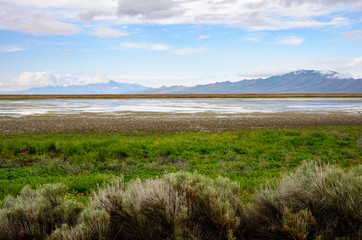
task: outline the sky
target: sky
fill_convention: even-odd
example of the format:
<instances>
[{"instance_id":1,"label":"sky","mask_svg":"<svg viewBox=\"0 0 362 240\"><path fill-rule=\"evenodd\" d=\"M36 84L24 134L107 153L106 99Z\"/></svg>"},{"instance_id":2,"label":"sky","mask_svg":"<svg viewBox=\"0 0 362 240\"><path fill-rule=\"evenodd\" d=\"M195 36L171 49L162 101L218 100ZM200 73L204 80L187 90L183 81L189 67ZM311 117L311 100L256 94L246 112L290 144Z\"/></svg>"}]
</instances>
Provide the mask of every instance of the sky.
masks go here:
<instances>
[{"instance_id":1,"label":"sky","mask_svg":"<svg viewBox=\"0 0 362 240\"><path fill-rule=\"evenodd\" d=\"M362 78L362 0L50 0L0 0L0 92L21 90L34 87L80 85L92 83L104 83L110 80L125 83L136 83L149 87L156 87L178 85L191 86L210 83L267 77L301 69L310 69L322 71L332 70L340 73L340 77Z\"/></svg>"}]
</instances>

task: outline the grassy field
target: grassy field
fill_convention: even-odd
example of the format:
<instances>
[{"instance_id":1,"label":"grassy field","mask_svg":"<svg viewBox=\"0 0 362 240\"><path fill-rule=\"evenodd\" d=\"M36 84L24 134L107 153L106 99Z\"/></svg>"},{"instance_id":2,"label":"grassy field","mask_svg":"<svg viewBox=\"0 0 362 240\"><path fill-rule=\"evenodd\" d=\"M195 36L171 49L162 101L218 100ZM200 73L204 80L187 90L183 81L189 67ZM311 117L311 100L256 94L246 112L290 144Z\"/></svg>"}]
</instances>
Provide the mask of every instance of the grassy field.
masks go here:
<instances>
[{"instance_id":1,"label":"grassy field","mask_svg":"<svg viewBox=\"0 0 362 240\"><path fill-rule=\"evenodd\" d=\"M347 126L301 127L297 129L245 129L217 132L119 132L115 131L51 132L4 132L0 134L0 240L15 239L46 239L50 240L111 239L161 240L168 239L228 240L233 239L285 239L290 240L327 239L362 239L361 202L362 126Z\"/></svg>"},{"instance_id":2,"label":"grassy field","mask_svg":"<svg viewBox=\"0 0 362 240\"><path fill-rule=\"evenodd\" d=\"M0 200L9 194L16 195L26 185L33 187L47 183L63 183L69 187L68 193L75 196L85 196L99 184L109 181L116 176L124 176L126 181L137 178L146 179L162 176L163 174L182 170L192 172L196 171L202 175L214 178L218 176L224 176L239 183L243 194L243 201L249 201L255 188L269 180L278 178L282 172L291 171L303 161L309 161L336 164L346 169L362 164L362 140L361 127L319 127L311 128L279 130L275 129L244 130L216 133L128 133L101 132L85 133L48 133L44 134L24 133L1 133L0 138Z\"/></svg>"}]
</instances>

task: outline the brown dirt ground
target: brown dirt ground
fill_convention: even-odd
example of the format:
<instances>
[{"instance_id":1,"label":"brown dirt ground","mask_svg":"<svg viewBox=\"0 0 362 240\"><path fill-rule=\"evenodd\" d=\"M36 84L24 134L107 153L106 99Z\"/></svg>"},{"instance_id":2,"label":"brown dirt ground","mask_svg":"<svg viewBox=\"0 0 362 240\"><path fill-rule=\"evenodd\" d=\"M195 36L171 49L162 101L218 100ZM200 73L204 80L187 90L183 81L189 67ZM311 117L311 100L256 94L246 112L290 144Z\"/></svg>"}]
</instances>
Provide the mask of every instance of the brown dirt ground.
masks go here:
<instances>
[{"instance_id":1,"label":"brown dirt ground","mask_svg":"<svg viewBox=\"0 0 362 240\"><path fill-rule=\"evenodd\" d=\"M325 114L293 113L253 114L228 114L220 115L204 113L200 114L142 113L130 113L123 115L80 114L69 115L49 116L28 116L16 118L8 116L0 116L0 133L13 132L77 132L100 131L137 132L191 132L198 131L213 132L243 129L264 128L284 129L285 128L296 128L331 125L340 126L362 126L362 114L331 113Z\"/></svg>"}]
</instances>

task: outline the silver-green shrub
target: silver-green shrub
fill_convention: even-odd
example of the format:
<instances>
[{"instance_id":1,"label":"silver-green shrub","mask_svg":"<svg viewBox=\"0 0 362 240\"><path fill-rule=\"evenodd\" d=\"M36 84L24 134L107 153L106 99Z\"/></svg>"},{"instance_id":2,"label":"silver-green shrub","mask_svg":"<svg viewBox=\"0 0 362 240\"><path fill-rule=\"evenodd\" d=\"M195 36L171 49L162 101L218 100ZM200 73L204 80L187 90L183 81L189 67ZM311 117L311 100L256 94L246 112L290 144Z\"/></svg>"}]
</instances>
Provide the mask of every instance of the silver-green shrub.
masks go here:
<instances>
[{"instance_id":1,"label":"silver-green shrub","mask_svg":"<svg viewBox=\"0 0 362 240\"><path fill-rule=\"evenodd\" d=\"M327 165L323 166L313 163L304 163L292 173L283 176L276 182L268 184L257 191L255 201L246 206L241 206L240 201L241 194L239 185L225 178L219 177L215 179L205 177L197 173L182 172L167 174L160 178L145 180L133 180L127 183L121 178L116 179L93 192L87 207L83 211L82 204L65 199L66 186L59 184L41 186L37 191L25 186L18 197L7 196L0 210L0 239L31 239L66 240L132 239L136 240L187 239L201 240L206 239L282 239L299 240L320 239L360 239L362 222L362 170L361 166L346 172L339 167Z\"/></svg>"},{"instance_id":2,"label":"silver-green shrub","mask_svg":"<svg viewBox=\"0 0 362 240\"><path fill-rule=\"evenodd\" d=\"M52 231L64 223L71 225L75 224L83 208L81 204L73 202L69 200L63 200L67 189L65 185L59 184L47 184L40 187L36 190L32 190L29 186L24 187L21 192L16 198L9 196L4 199L3 206L0 210L0 239L18 239L22 238L37 239L43 239L49 235Z\"/></svg>"},{"instance_id":3,"label":"silver-green shrub","mask_svg":"<svg viewBox=\"0 0 362 240\"><path fill-rule=\"evenodd\" d=\"M333 239L337 237L349 237L353 239L357 238L362 224L362 176L361 171L357 169L350 171L345 171L339 167L327 165L322 166L315 163L307 162L299 167L291 174L284 175L281 180L274 184L268 184L259 191L257 198L258 204L254 208L260 208L260 205L269 205L268 209L274 209L275 213L274 218L280 217L282 210L288 208L293 213L297 213L305 209L309 211L316 221L316 227L310 231L309 236L316 237L320 235L325 239ZM274 229L279 228L274 225ZM272 225L269 221L269 225Z\"/></svg>"},{"instance_id":4,"label":"silver-green shrub","mask_svg":"<svg viewBox=\"0 0 362 240\"><path fill-rule=\"evenodd\" d=\"M238 199L240 186L224 178L211 179L195 173L178 172L180 173L166 174L162 179L153 179L142 181L138 179L125 184L122 179L118 179L94 192L88 208L83 212L79 220L79 224L74 228L64 226L53 234L54 239L77 239L65 237L75 233L83 239L199 239L234 239L239 228L241 208ZM93 217L96 213L97 217Z\"/></svg>"}]
</instances>

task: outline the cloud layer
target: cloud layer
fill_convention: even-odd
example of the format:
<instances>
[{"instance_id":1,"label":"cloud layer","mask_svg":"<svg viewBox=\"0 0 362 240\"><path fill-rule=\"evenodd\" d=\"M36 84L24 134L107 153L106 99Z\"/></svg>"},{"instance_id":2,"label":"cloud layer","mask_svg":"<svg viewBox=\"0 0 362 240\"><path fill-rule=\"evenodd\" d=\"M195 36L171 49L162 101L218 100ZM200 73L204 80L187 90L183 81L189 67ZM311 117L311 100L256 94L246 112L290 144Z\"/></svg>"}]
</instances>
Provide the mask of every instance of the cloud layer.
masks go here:
<instances>
[{"instance_id":1,"label":"cloud layer","mask_svg":"<svg viewBox=\"0 0 362 240\"><path fill-rule=\"evenodd\" d=\"M239 81L245 79L249 79L264 78L287 73L297 69L314 69L329 73L328 69L332 69L340 73L334 77L339 78L362 78L360 70L362 67L362 56L359 57L346 59L328 58L306 58L290 59L286 61L276 61L274 65L270 67L261 67L248 71L238 72L234 74L224 75L202 75L190 77L173 75L164 76L160 75L156 76L144 75L121 75L108 77L107 75L101 73L95 74L87 74L81 73L60 75L51 71L37 72L24 72L12 80L10 85L0 81L1 91L14 91L27 89L35 87L54 86L84 85L94 83L106 83L111 80L127 83L137 83L151 87L156 87L176 85L193 86L199 84L205 84L226 81ZM195 50L180 50L180 54L192 52Z\"/></svg>"},{"instance_id":2,"label":"cloud layer","mask_svg":"<svg viewBox=\"0 0 362 240\"><path fill-rule=\"evenodd\" d=\"M225 24L245 28L252 31L287 29L306 27L343 26L350 24L350 19L342 15L341 12L354 12L362 10L362 2L353 0L299 0L295 1L285 0L274 1L258 0L178 0L120 0L116 1L108 0L96 0L92 1L80 0L54 0L50 1L36 0L0 0L0 29L24 32L34 34L50 34L67 35L79 33L84 27L83 22L89 23L93 20L105 20L120 24L142 24L146 23L167 24ZM106 36L112 37L124 35L113 33L104 34L95 32L101 37Z\"/></svg>"},{"instance_id":3,"label":"cloud layer","mask_svg":"<svg viewBox=\"0 0 362 240\"><path fill-rule=\"evenodd\" d=\"M303 38L296 36L283 36L285 37L280 37L276 39L275 43L278 44L294 45L298 45L302 43L304 40Z\"/></svg>"},{"instance_id":4,"label":"cloud layer","mask_svg":"<svg viewBox=\"0 0 362 240\"><path fill-rule=\"evenodd\" d=\"M7 46L0 46L0 52L13 52L25 50L26 49L13 45L9 45Z\"/></svg>"},{"instance_id":5,"label":"cloud layer","mask_svg":"<svg viewBox=\"0 0 362 240\"><path fill-rule=\"evenodd\" d=\"M158 0L154 1L144 0L119 0L118 4L117 15L122 18L122 17L127 16L139 18L142 20L148 21L151 20L166 19L185 14L185 9L182 8L178 2L171 0Z\"/></svg>"},{"instance_id":6,"label":"cloud layer","mask_svg":"<svg viewBox=\"0 0 362 240\"><path fill-rule=\"evenodd\" d=\"M121 31L116 30L108 27L99 27L95 28L93 33L91 34L93 35L102 38L115 38L123 36L125 36L129 35L129 33Z\"/></svg>"},{"instance_id":7,"label":"cloud layer","mask_svg":"<svg viewBox=\"0 0 362 240\"><path fill-rule=\"evenodd\" d=\"M155 43L136 42L125 42L123 43L122 44L122 48L125 49L141 49L158 51L162 51L170 49L170 46L169 46L165 44L157 43L153 44Z\"/></svg>"},{"instance_id":8,"label":"cloud layer","mask_svg":"<svg viewBox=\"0 0 362 240\"><path fill-rule=\"evenodd\" d=\"M204 48L185 48L181 49L178 49L172 50L173 53L177 55L188 55L194 53L203 53L207 50Z\"/></svg>"},{"instance_id":9,"label":"cloud layer","mask_svg":"<svg viewBox=\"0 0 362 240\"><path fill-rule=\"evenodd\" d=\"M344 34L348 39L353 40L361 40L362 38L362 30L354 30L356 31L345 32Z\"/></svg>"},{"instance_id":10,"label":"cloud layer","mask_svg":"<svg viewBox=\"0 0 362 240\"><path fill-rule=\"evenodd\" d=\"M60 20L52 19L51 15L43 11L35 10L29 10L6 7L8 8L2 8L0 1L0 29L6 30L19 31L36 35L43 34L68 35L77 34L81 29L74 24L67 23Z\"/></svg>"},{"instance_id":11,"label":"cloud layer","mask_svg":"<svg viewBox=\"0 0 362 240\"><path fill-rule=\"evenodd\" d=\"M138 49L156 51L168 51L174 54L179 55L187 55L195 53L202 53L206 52L206 48L194 48L188 47L180 49L172 49L171 46L165 44L157 43L137 42L123 42L122 44L122 48L125 49Z\"/></svg>"},{"instance_id":12,"label":"cloud layer","mask_svg":"<svg viewBox=\"0 0 362 240\"><path fill-rule=\"evenodd\" d=\"M109 78L106 75L102 74L87 75L81 74L69 74L62 76L55 73L51 71L45 71L43 72L24 72L17 78L13 79L13 83L16 83L14 87L18 87L22 89L30 88L34 87L55 86L83 85L94 83L105 83L109 82Z\"/></svg>"}]
</instances>

